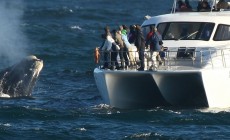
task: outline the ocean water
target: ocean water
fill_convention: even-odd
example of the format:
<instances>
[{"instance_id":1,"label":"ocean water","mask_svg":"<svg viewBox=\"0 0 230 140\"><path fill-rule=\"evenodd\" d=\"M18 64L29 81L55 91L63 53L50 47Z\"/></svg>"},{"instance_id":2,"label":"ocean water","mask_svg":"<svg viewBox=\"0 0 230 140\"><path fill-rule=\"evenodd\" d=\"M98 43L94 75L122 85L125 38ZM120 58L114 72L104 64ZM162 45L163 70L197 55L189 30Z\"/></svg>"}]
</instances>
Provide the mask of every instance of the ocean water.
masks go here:
<instances>
[{"instance_id":1,"label":"ocean water","mask_svg":"<svg viewBox=\"0 0 230 140\"><path fill-rule=\"evenodd\" d=\"M142 23L145 15L155 15L169 13L172 5L172 0L78 0L1 0L0 3L0 61L2 69L28 55L35 55L44 61L44 67L40 74L39 78L33 92L32 99L0 99L0 139L6 140L10 139L14 140L48 139L57 140L61 139L76 140L131 140L174 139L230 139L230 108L220 109L193 109L165 108L159 107L148 109L136 109L128 110L116 109L104 104L96 86L92 72L95 66L93 59L93 49L101 44L100 34L103 33L103 28L107 25L112 28L116 28L121 24L129 25Z\"/></svg>"}]
</instances>

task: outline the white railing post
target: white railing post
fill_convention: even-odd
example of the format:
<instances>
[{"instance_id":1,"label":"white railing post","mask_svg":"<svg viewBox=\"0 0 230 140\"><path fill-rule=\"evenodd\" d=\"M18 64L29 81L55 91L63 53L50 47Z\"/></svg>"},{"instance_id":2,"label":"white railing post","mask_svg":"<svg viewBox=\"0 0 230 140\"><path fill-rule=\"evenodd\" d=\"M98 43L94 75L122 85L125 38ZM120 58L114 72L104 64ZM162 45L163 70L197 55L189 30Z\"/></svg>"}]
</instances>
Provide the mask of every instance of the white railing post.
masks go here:
<instances>
[{"instance_id":1,"label":"white railing post","mask_svg":"<svg viewBox=\"0 0 230 140\"><path fill-rule=\"evenodd\" d=\"M222 59L223 67L226 68L226 64L224 54L225 56L224 51L225 50L221 49L221 53Z\"/></svg>"},{"instance_id":2,"label":"white railing post","mask_svg":"<svg viewBox=\"0 0 230 140\"><path fill-rule=\"evenodd\" d=\"M174 0L173 6L172 7L171 14L174 13L175 13L176 9L177 0Z\"/></svg>"},{"instance_id":3,"label":"white railing post","mask_svg":"<svg viewBox=\"0 0 230 140\"><path fill-rule=\"evenodd\" d=\"M201 49L200 53L200 57L201 61L200 59L201 63L200 61L201 65L202 68L203 64L203 51Z\"/></svg>"},{"instance_id":4,"label":"white railing post","mask_svg":"<svg viewBox=\"0 0 230 140\"><path fill-rule=\"evenodd\" d=\"M211 50L209 50L211 63L212 64L212 68L214 68L213 62L212 59L212 55Z\"/></svg>"}]
</instances>

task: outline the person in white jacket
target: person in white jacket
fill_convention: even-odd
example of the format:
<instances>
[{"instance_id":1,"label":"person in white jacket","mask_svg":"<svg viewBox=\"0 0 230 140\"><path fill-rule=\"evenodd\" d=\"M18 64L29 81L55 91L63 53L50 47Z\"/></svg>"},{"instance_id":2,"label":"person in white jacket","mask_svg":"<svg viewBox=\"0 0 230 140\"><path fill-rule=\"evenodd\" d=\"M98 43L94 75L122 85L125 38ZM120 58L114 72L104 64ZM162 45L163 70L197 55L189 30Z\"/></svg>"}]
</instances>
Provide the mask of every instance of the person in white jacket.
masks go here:
<instances>
[{"instance_id":1,"label":"person in white jacket","mask_svg":"<svg viewBox=\"0 0 230 140\"><path fill-rule=\"evenodd\" d=\"M110 66L110 60L109 62L110 58L110 53L107 51L111 48L111 44L108 40L111 36L110 30L108 26L107 26L104 28L105 34L102 34L102 39L103 37L104 41L100 49L103 53L103 56L104 60L103 58L104 63L102 68L104 69L108 69Z\"/></svg>"},{"instance_id":2,"label":"person in white jacket","mask_svg":"<svg viewBox=\"0 0 230 140\"><path fill-rule=\"evenodd\" d=\"M119 46L115 43L115 41L112 36L108 27L106 28L105 29L106 33L105 37L105 41L101 49L104 53L104 68L114 69L113 65L114 66L119 67L118 65L117 58L117 51L119 50Z\"/></svg>"}]
</instances>

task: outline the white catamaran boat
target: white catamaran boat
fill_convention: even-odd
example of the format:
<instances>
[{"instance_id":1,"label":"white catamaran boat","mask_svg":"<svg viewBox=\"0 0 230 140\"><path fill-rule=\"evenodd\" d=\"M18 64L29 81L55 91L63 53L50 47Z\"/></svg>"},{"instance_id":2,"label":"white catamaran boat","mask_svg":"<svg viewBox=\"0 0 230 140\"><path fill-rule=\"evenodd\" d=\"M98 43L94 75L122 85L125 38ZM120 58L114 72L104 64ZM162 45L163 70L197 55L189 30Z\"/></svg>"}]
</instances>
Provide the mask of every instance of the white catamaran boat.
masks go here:
<instances>
[{"instance_id":1,"label":"white catamaran boat","mask_svg":"<svg viewBox=\"0 0 230 140\"><path fill-rule=\"evenodd\" d=\"M157 70L151 71L147 69L143 71L131 70L110 70L102 69L99 67L94 69L94 75L97 87L105 103L113 107L126 109L127 108L146 108L160 106L193 107L191 108L216 107L230 107L230 11L221 7L218 7L216 0L208 0L211 10L197 11L198 0L184 0L187 2L189 1L193 9L178 9L178 0L175 0L173 5L172 12L168 14L151 17L145 20L141 26L144 34L146 35L150 26L154 25L162 35L163 44L166 49L165 61L163 65L159 66ZM185 30L187 35L181 35Z\"/></svg>"}]
</instances>

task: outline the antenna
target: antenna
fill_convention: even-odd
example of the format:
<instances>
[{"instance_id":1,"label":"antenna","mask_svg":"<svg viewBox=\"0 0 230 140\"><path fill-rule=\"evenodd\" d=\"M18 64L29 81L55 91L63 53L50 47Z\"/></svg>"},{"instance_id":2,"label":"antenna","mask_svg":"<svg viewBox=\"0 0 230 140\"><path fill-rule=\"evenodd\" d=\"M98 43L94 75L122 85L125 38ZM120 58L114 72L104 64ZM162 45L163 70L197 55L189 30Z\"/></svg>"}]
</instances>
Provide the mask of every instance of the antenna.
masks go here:
<instances>
[{"instance_id":1,"label":"antenna","mask_svg":"<svg viewBox=\"0 0 230 140\"><path fill-rule=\"evenodd\" d=\"M176 8L177 0L174 0L174 2L172 8L171 14L176 12Z\"/></svg>"}]
</instances>

